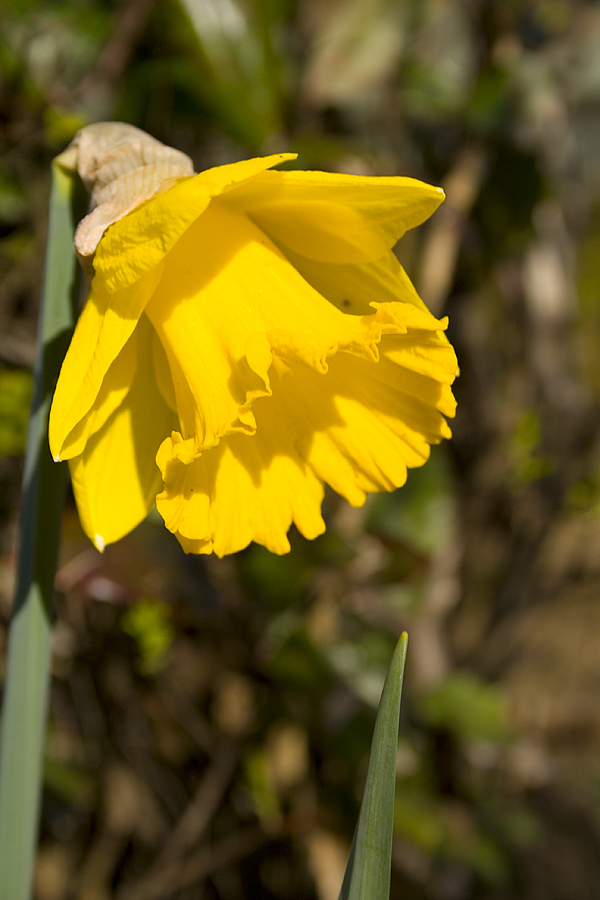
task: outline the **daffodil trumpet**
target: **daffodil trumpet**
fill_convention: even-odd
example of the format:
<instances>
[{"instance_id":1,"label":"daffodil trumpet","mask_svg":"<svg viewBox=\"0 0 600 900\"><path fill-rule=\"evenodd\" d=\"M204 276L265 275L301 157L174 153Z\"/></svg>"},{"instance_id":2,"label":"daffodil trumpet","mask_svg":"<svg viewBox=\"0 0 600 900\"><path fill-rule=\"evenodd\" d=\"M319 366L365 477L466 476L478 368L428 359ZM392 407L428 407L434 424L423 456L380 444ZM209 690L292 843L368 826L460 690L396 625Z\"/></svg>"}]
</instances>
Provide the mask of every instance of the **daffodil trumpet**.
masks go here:
<instances>
[{"instance_id":1,"label":"daffodil trumpet","mask_svg":"<svg viewBox=\"0 0 600 900\"><path fill-rule=\"evenodd\" d=\"M451 386L457 372L456 356L444 333L448 321L436 319L423 304L392 249L405 232L426 220L443 200L443 190L407 177L371 177L273 168L296 154L278 154L211 168L195 176L182 153L157 162L162 145L148 137L150 150L131 152L131 145L142 133L122 125L129 137L118 145L127 158L119 169L114 139L94 144L84 177L96 192L96 207L78 231L78 250L94 278L61 371L50 415L50 448L55 459L68 459L82 527L99 549L129 533L155 506L186 552L230 554L256 541L277 554L289 551L288 531L292 523L309 540L324 532L321 506L326 483L355 506L363 504L368 493L395 490L405 482L408 468L423 465L433 444L451 435L446 419L456 412ZM119 177L127 189L125 199L114 186Z\"/></svg>"}]
</instances>

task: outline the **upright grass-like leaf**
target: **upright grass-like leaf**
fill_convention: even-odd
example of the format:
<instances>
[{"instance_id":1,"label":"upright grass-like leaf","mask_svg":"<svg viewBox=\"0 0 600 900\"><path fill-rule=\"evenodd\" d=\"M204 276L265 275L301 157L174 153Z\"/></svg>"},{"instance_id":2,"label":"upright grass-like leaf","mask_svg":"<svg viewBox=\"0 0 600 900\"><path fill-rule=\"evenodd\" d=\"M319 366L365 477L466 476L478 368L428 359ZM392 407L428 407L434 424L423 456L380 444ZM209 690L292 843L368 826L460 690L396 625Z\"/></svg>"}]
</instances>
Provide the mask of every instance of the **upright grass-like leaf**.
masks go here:
<instances>
[{"instance_id":1,"label":"upright grass-like leaf","mask_svg":"<svg viewBox=\"0 0 600 900\"><path fill-rule=\"evenodd\" d=\"M398 729L403 677L408 637L404 632L398 642L387 674L376 721L363 799L340 895L339 900L388 900L390 883Z\"/></svg>"},{"instance_id":2,"label":"upright grass-like leaf","mask_svg":"<svg viewBox=\"0 0 600 900\"><path fill-rule=\"evenodd\" d=\"M29 900L31 893L40 804L42 766L50 665L50 643L54 587L66 471L65 464L55 464L50 455L47 434L49 408L58 373L73 331L79 284L79 270L73 246L77 178L72 167L72 153L66 151L53 162L50 213L34 378L34 393L29 423L23 480L18 579L8 639L8 652L1 724L0 755L0 900Z\"/></svg>"}]
</instances>

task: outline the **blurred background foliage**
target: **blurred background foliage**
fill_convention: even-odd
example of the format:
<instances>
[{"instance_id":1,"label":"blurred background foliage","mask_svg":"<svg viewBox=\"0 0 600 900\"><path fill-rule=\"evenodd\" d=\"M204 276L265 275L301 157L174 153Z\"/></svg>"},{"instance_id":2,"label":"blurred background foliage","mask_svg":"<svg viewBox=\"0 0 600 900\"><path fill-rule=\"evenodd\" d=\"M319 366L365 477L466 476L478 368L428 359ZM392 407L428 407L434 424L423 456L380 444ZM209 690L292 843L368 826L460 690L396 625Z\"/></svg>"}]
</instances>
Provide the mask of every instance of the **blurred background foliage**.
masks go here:
<instances>
[{"instance_id":1,"label":"blurred background foliage","mask_svg":"<svg viewBox=\"0 0 600 900\"><path fill-rule=\"evenodd\" d=\"M186 558L155 515L101 557L82 536L71 501L65 516L53 650L53 679L36 900L297 900L336 900L358 809L378 697L396 637L406 627L411 638L398 759L392 897L419 900L589 900L600 897L600 251L600 3L583 0L2 0L0 21L0 644L6 631L14 582L18 497L46 222L50 161L85 123L111 118L130 122L190 154L198 169L264 153L295 149L299 166L364 174L406 174L444 185L448 200L427 225L405 237L396 251L433 311L448 315L461 366L454 437L394 495L376 496L356 511L330 493L324 503L329 531L311 544L292 534L292 553L280 559L254 545L231 559Z\"/></svg>"}]
</instances>

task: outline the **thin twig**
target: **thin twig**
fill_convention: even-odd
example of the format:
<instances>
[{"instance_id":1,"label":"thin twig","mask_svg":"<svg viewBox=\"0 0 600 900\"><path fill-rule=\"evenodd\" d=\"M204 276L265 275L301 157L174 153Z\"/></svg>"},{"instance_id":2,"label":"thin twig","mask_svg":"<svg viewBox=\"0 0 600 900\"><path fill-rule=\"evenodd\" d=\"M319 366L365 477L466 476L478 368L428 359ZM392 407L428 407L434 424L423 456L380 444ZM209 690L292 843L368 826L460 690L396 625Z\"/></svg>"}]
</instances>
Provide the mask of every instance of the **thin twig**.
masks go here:
<instances>
[{"instance_id":1,"label":"thin twig","mask_svg":"<svg viewBox=\"0 0 600 900\"><path fill-rule=\"evenodd\" d=\"M238 745L227 739L217 748L213 762L208 768L197 789L193 798L165 843L150 872L162 869L165 865L183 857L193 846L197 845L204 831L212 819L235 770L239 755Z\"/></svg>"},{"instance_id":2,"label":"thin twig","mask_svg":"<svg viewBox=\"0 0 600 900\"><path fill-rule=\"evenodd\" d=\"M187 699L184 694L167 687L163 684L159 691L160 696L175 721L184 732L209 756L213 755L215 742L210 727L199 714L194 704Z\"/></svg>"},{"instance_id":3,"label":"thin twig","mask_svg":"<svg viewBox=\"0 0 600 900\"><path fill-rule=\"evenodd\" d=\"M101 89L107 92L113 91L122 79L132 53L145 28L155 0L133 0L133 2L124 4L121 15L117 18L110 38L104 48L91 72L86 75L74 92L77 97L85 98L88 93Z\"/></svg>"},{"instance_id":4,"label":"thin twig","mask_svg":"<svg viewBox=\"0 0 600 900\"><path fill-rule=\"evenodd\" d=\"M175 861L168 864L159 872L147 875L132 885L126 885L117 891L115 900L165 900L177 892L194 884L225 865L230 865L248 856L266 844L308 830L316 823L313 815L285 819L278 829L268 833L257 827L250 827L239 831L211 845L202 847L185 861Z\"/></svg>"},{"instance_id":5,"label":"thin twig","mask_svg":"<svg viewBox=\"0 0 600 900\"><path fill-rule=\"evenodd\" d=\"M430 310L437 316L442 311L452 285L458 254L464 231L463 224L477 198L486 170L487 156L484 148L478 145L468 145L463 148L443 184L446 194L446 202L434 215L429 227L423 252L417 285L420 294Z\"/></svg>"}]
</instances>

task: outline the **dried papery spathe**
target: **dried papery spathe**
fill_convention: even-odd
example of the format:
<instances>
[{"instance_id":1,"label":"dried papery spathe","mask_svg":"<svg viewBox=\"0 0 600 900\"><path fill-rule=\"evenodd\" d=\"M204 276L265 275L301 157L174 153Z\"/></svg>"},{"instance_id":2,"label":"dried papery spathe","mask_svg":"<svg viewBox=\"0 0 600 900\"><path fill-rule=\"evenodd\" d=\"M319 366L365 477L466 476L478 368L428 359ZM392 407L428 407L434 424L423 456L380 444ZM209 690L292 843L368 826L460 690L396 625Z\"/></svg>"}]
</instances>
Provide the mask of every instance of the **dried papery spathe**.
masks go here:
<instances>
[{"instance_id":1,"label":"dried papery spathe","mask_svg":"<svg viewBox=\"0 0 600 900\"><path fill-rule=\"evenodd\" d=\"M81 130L72 143L77 150L77 170L90 196L90 212L80 223L75 234L75 247L84 267L88 269L99 241L107 227L121 218L159 191L167 189L176 179L194 175L193 163L187 155L162 143L134 126L117 122L93 124Z\"/></svg>"}]
</instances>

